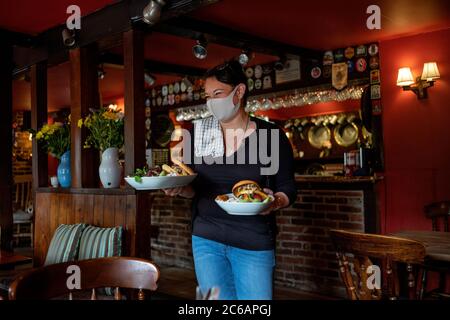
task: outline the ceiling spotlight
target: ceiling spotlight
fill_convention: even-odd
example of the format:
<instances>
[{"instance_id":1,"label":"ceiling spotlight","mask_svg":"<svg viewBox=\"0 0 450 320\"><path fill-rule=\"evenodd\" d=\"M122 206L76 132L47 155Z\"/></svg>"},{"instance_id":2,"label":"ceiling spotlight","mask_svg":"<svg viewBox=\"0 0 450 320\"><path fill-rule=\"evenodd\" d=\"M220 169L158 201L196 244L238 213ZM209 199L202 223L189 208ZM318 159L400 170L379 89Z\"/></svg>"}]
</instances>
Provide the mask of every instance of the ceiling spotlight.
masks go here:
<instances>
[{"instance_id":1,"label":"ceiling spotlight","mask_svg":"<svg viewBox=\"0 0 450 320\"><path fill-rule=\"evenodd\" d=\"M162 8L165 4L165 0L151 0L148 4L143 10L143 21L148 24L152 26L154 25L160 20Z\"/></svg>"},{"instance_id":2,"label":"ceiling spotlight","mask_svg":"<svg viewBox=\"0 0 450 320\"><path fill-rule=\"evenodd\" d=\"M239 55L238 59L239 63L243 66L247 65L250 60L251 60L252 56L251 52L248 50L243 50L241 54Z\"/></svg>"},{"instance_id":3,"label":"ceiling spotlight","mask_svg":"<svg viewBox=\"0 0 450 320\"><path fill-rule=\"evenodd\" d=\"M97 72L98 76L99 79L103 80L105 76L106 72L104 70L103 64L101 64L98 68Z\"/></svg>"},{"instance_id":4,"label":"ceiling spotlight","mask_svg":"<svg viewBox=\"0 0 450 320\"><path fill-rule=\"evenodd\" d=\"M194 56L198 59L205 59L207 55L207 51L206 46L207 46L206 41L201 40L197 40L197 44L193 46L193 49L192 49Z\"/></svg>"},{"instance_id":5,"label":"ceiling spotlight","mask_svg":"<svg viewBox=\"0 0 450 320\"><path fill-rule=\"evenodd\" d=\"M156 82L156 78L148 73L146 71L144 74L145 83L149 86L153 86L155 83Z\"/></svg>"},{"instance_id":6,"label":"ceiling spotlight","mask_svg":"<svg viewBox=\"0 0 450 320\"><path fill-rule=\"evenodd\" d=\"M76 42L75 35L75 30L70 30L66 28L62 31L62 36L64 45L67 47L72 47L74 46Z\"/></svg>"}]
</instances>

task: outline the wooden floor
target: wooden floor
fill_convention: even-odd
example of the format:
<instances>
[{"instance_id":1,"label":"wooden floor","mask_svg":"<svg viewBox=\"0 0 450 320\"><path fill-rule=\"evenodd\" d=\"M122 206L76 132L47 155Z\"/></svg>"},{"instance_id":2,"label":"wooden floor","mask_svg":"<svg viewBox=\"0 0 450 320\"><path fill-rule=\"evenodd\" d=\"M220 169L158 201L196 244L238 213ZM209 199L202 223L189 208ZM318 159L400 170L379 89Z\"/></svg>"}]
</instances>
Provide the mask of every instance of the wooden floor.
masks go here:
<instances>
[{"instance_id":1,"label":"wooden floor","mask_svg":"<svg viewBox=\"0 0 450 320\"><path fill-rule=\"evenodd\" d=\"M161 267L161 277L158 286L158 299L184 299L191 300L195 299L195 294L196 282L195 273L193 270L171 267ZM276 287L274 290L274 299L279 300L334 300L337 298L323 296L291 289L289 288L284 288Z\"/></svg>"}]
</instances>

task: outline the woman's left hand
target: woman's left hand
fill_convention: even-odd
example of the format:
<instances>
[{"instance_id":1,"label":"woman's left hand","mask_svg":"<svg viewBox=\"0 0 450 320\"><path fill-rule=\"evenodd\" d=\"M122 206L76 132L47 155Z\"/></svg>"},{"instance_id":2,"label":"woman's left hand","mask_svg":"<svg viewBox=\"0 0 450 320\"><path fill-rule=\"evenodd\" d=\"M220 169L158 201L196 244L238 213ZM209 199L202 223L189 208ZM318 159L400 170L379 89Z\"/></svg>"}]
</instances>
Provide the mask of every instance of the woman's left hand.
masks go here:
<instances>
[{"instance_id":1,"label":"woman's left hand","mask_svg":"<svg viewBox=\"0 0 450 320\"><path fill-rule=\"evenodd\" d=\"M285 197L287 200L287 196L282 192L278 192L274 194L272 190L264 187L263 191L268 194L273 196L275 198L274 199L269 207L264 211L259 214L262 215L267 215L271 213L273 211L275 211L286 206L284 203L285 201Z\"/></svg>"}]
</instances>

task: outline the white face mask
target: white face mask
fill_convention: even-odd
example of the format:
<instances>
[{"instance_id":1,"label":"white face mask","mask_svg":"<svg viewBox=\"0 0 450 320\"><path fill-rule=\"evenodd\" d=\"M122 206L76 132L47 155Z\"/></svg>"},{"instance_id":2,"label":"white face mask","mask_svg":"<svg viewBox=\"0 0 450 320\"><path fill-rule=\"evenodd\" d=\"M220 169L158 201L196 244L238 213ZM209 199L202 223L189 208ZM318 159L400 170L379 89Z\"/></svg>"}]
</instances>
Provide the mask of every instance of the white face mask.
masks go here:
<instances>
[{"instance_id":1,"label":"white face mask","mask_svg":"<svg viewBox=\"0 0 450 320\"><path fill-rule=\"evenodd\" d=\"M238 87L236 87L227 97L210 99L207 102L207 107L210 113L219 121L224 122L231 120L235 116L239 109L240 105L240 101L236 104L233 103L233 99Z\"/></svg>"}]
</instances>

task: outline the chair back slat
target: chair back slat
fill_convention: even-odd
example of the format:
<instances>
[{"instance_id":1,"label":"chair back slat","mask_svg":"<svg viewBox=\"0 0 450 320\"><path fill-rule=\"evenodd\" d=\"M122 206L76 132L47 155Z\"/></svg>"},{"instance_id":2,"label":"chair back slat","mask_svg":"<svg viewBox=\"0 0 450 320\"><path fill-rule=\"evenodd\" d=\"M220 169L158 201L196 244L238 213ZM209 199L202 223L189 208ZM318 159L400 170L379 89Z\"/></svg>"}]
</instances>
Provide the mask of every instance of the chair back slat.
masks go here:
<instances>
[{"instance_id":1,"label":"chair back slat","mask_svg":"<svg viewBox=\"0 0 450 320\"><path fill-rule=\"evenodd\" d=\"M92 288L91 296L91 300L97 300L96 289L94 288Z\"/></svg>"},{"instance_id":2,"label":"chair back slat","mask_svg":"<svg viewBox=\"0 0 450 320\"><path fill-rule=\"evenodd\" d=\"M114 295L114 299L117 300L122 300L122 296L120 290L119 286L118 288L117 286L115 289Z\"/></svg>"},{"instance_id":3,"label":"chair back slat","mask_svg":"<svg viewBox=\"0 0 450 320\"><path fill-rule=\"evenodd\" d=\"M138 296L138 300L145 300L145 294L143 290L141 289L139 289Z\"/></svg>"},{"instance_id":4,"label":"chair back slat","mask_svg":"<svg viewBox=\"0 0 450 320\"><path fill-rule=\"evenodd\" d=\"M67 268L72 265L77 265L80 270L80 280L81 290L90 290L97 288L111 287L116 288L115 293L115 297L122 298L119 288L131 289L148 290L155 291L157 288L157 282L159 278L159 270L157 266L150 261L138 258L120 257L110 257L97 259L77 261L51 265L31 270L22 274L10 285L9 296L11 300L20 299L49 299L69 294L69 298L73 298L72 293L67 286L67 280L70 274L67 274ZM94 289L91 296L96 296Z\"/></svg>"},{"instance_id":5,"label":"chair back slat","mask_svg":"<svg viewBox=\"0 0 450 320\"><path fill-rule=\"evenodd\" d=\"M385 298L392 299L396 299L400 294L400 282L396 268L398 263L404 263L407 267L407 282L409 290L408 294L410 298L414 297L416 285L415 276L413 265L423 263L425 255L425 248L421 243L414 241L395 237L391 237L379 235L351 232L340 230L330 230L330 235L333 243L337 251L336 255L338 259L340 274L350 300L377 300ZM382 282L372 286L374 277L369 277L374 274L375 270L380 271L379 277ZM378 264L374 264L372 259L376 260Z\"/></svg>"},{"instance_id":6,"label":"chair back slat","mask_svg":"<svg viewBox=\"0 0 450 320\"><path fill-rule=\"evenodd\" d=\"M15 191L14 202L17 208L17 209L21 209L25 211L29 203L32 202L32 175L15 175L14 178Z\"/></svg>"}]
</instances>

